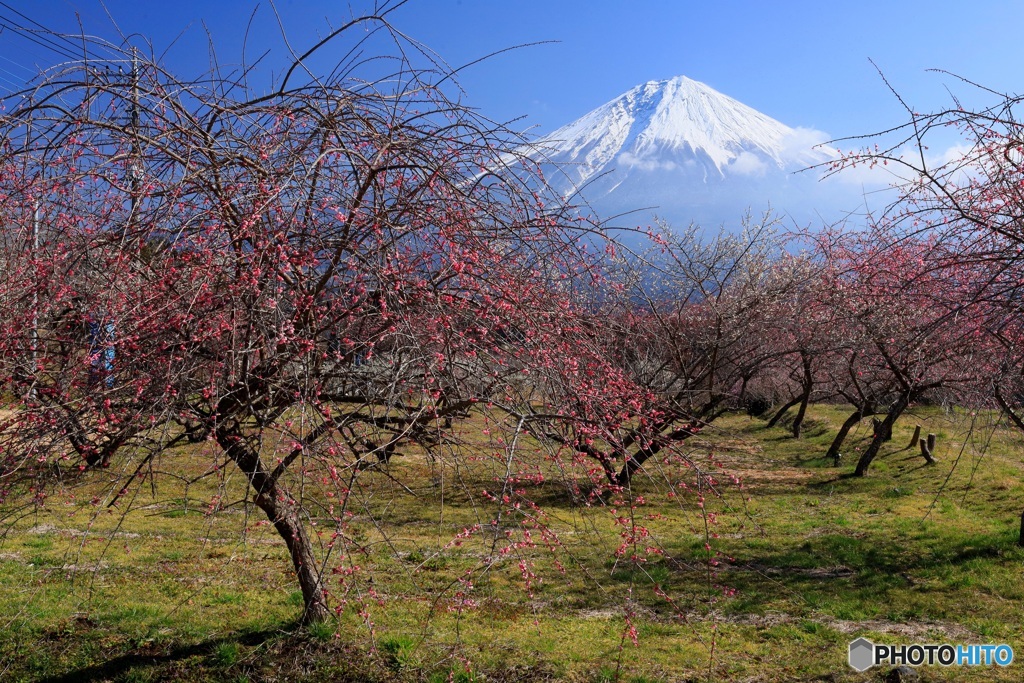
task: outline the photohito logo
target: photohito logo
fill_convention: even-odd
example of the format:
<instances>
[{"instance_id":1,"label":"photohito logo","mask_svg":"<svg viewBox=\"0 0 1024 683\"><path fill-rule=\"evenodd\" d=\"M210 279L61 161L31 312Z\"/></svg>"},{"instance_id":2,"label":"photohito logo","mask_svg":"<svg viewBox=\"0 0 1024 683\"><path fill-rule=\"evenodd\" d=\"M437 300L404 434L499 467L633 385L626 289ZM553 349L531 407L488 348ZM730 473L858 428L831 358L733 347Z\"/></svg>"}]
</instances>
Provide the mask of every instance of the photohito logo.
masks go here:
<instances>
[{"instance_id":1,"label":"photohito logo","mask_svg":"<svg viewBox=\"0 0 1024 683\"><path fill-rule=\"evenodd\" d=\"M862 637L849 643L848 663L854 669L859 672L881 664L919 666L923 665L962 666L1008 666L1013 662L1014 654L1012 647L1006 644L990 645L915 644L905 645L877 645Z\"/></svg>"}]
</instances>

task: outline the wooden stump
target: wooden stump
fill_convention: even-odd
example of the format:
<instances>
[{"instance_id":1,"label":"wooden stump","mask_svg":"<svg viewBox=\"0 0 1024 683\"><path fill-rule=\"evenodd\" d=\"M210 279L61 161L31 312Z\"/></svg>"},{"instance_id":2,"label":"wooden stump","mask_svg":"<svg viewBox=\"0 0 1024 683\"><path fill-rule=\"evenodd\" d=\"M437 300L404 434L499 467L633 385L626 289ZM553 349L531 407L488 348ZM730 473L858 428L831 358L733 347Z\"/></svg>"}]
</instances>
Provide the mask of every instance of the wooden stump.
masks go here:
<instances>
[{"instance_id":1,"label":"wooden stump","mask_svg":"<svg viewBox=\"0 0 1024 683\"><path fill-rule=\"evenodd\" d=\"M935 464L936 462L933 456L936 443L936 434L930 433L925 440L924 438L919 439L919 443L922 455L928 464Z\"/></svg>"},{"instance_id":2,"label":"wooden stump","mask_svg":"<svg viewBox=\"0 0 1024 683\"><path fill-rule=\"evenodd\" d=\"M911 440L907 447L908 449L912 448L917 445L920 439L921 431L921 426L917 425Z\"/></svg>"}]
</instances>

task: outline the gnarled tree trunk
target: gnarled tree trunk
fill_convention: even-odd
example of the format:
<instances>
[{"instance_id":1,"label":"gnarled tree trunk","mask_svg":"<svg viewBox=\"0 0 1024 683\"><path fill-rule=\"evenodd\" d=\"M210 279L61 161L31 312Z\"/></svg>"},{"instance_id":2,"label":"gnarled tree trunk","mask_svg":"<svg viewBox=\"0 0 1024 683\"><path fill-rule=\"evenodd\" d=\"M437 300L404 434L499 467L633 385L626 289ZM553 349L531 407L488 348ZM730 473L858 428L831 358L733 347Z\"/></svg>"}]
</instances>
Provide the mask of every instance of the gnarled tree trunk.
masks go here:
<instances>
[{"instance_id":1,"label":"gnarled tree trunk","mask_svg":"<svg viewBox=\"0 0 1024 683\"><path fill-rule=\"evenodd\" d=\"M893 425L906 409L914 397L913 391L902 392L895 404L891 406L885 418L878 426L868 447L858 461L855 471L855 476L865 476L873 459L877 456L883 442L887 440L884 436L891 435Z\"/></svg>"},{"instance_id":2,"label":"gnarled tree trunk","mask_svg":"<svg viewBox=\"0 0 1024 683\"><path fill-rule=\"evenodd\" d=\"M775 415L771 418L767 424L767 427L774 427L791 408L799 404L802 400L802 396L797 396L797 397L788 402L777 411Z\"/></svg>"},{"instance_id":3,"label":"gnarled tree trunk","mask_svg":"<svg viewBox=\"0 0 1024 683\"><path fill-rule=\"evenodd\" d=\"M217 443L245 474L254 492L254 502L266 515L286 544L293 564L303 597L304 608L301 619L303 625L324 621L331 615L327 604L323 582L311 541L301 518L298 503L273 475L265 470L257 451L250 447L238 429L232 427L232 420L214 430Z\"/></svg>"},{"instance_id":4,"label":"gnarled tree trunk","mask_svg":"<svg viewBox=\"0 0 1024 683\"><path fill-rule=\"evenodd\" d=\"M807 355L802 355L803 376L802 389L798 412L794 420L792 427L792 433L795 438L800 438L804 420L814 385L811 358Z\"/></svg>"},{"instance_id":5,"label":"gnarled tree trunk","mask_svg":"<svg viewBox=\"0 0 1024 683\"><path fill-rule=\"evenodd\" d=\"M858 408L843 423L832 442L827 452L825 457L838 462L841 447L851 430L865 417L866 411L862 408Z\"/></svg>"}]
</instances>

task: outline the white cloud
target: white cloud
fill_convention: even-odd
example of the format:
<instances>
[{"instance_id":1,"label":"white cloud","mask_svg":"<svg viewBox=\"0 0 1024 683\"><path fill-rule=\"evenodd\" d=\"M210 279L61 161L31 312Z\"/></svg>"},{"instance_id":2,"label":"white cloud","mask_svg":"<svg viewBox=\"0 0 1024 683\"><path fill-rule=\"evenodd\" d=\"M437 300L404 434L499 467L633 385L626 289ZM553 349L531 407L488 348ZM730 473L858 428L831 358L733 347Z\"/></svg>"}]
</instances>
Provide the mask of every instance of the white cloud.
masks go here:
<instances>
[{"instance_id":1,"label":"white cloud","mask_svg":"<svg viewBox=\"0 0 1024 683\"><path fill-rule=\"evenodd\" d=\"M933 168L943 165L961 161L974 150L972 146L965 144L954 144L935 156L930 155L926 155L926 159L929 165Z\"/></svg>"},{"instance_id":2,"label":"white cloud","mask_svg":"<svg viewBox=\"0 0 1024 683\"><path fill-rule=\"evenodd\" d=\"M919 175L912 169L921 167L921 156L919 151L909 146L889 154L893 159L887 162L866 162L845 168L829 178L845 184L859 185L869 188L878 188L886 186L896 186L917 181ZM936 153L926 150L924 161L929 169L935 170L948 164L952 167L972 151L970 146L962 144L954 144ZM960 169L961 179L968 179L970 172L970 168Z\"/></svg>"},{"instance_id":3,"label":"white cloud","mask_svg":"<svg viewBox=\"0 0 1024 683\"><path fill-rule=\"evenodd\" d=\"M831 138L826 132L814 129L798 127L782 138L780 154L784 163L819 163L825 157L836 157L836 150L826 144Z\"/></svg>"},{"instance_id":4,"label":"white cloud","mask_svg":"<svg viewBox=\"0 0 1024 683\"><path fill-rule=\"evenodd\" d=\"M678 165L672 160L660 161L656 159L640 157L629 152L624 152L618 156L616 160L619 165L627 166L631 168L636 168L645 171L669 171L674 170Z\"/></svg>"},{"instance_id":5,"label":"white cloud","mask_svg":"<svg viewBox=\"0 0 1024 683\"><path fill-rule=\"evenodd\" d=\"M747 176L760 176L764 175L768 168L768 164L760 157L750 152L744 151L731 162L728 167L730 171Z\"/></svg>"}]
</instances>

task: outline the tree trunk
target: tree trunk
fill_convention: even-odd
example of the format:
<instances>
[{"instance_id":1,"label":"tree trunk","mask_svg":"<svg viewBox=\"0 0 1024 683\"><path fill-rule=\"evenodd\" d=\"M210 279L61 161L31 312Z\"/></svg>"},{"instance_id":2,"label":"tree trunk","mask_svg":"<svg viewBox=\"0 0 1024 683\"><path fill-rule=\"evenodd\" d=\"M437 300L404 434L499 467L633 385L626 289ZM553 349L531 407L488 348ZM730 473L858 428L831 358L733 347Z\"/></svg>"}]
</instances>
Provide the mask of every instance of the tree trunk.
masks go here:
<instances>
[{"instance_id":1,"label":"tree trunk","mask_svg":"<svg viewBox=\"0 0 1024 683\"><path fill-rule=\"evenodd\" d=\"M303 625L325 621L331 614L325 599L323 582L309 537L298 511L297 503L283 488L275 486L271 490L257 494L255 502L265 513L287 545L299 583L303 598L304 608L301 619Z\"/></svg>"},{"instance_id":2,"label":"tree trunk","mask_svg":"<svg viewBox=\"0 0 1024 683\"><path fill-rule=\"evenodd\" d=\"M785 414L790 409L800 403L802 397L798 396L783 406L768 422L767 427L774 427Z\"/></svg>"},{"instance_id":3,"label":"tree trunk","mask_svg":"<svg viewBox=\"0 0 1024 683\"><path fill-rule=\"evenodd\" d=\"M910 404L913 397L911 392L902 393L898 400L890 409L876 430L868 447L859 459L854 474L861 477L866 476L869 466L878 453L887 433L891 435L893 425Z\"/></svg>"},{"instance_id":4,"label":"tree trunk","mask_svg":"<svg viewBox=\"0 0 1024 683\"><path fill-rule=\"evenodd\" d=\"M885 422L873 418L872 421L873 433L880 434L883 442L891 441L892 437L892 426L886 427Z\"/></svg>"},{"instance_id":5,"label":"tree trunk","mask_svg":"<svg viewBox=\"0 0 1024 683\"><path fill-rule=\"evenodd\" d=\"M303 597L304 607L300 623L311 624L326 620L331 615L325 596L324 586L312 544L301 518L299 505L284 487L279 485L274 477L267 473L256 451L251 448L238 430L231 428L232 421L227 421L225 426L218 426L214 434L219 445L244 473L255 493L254 502L266 515L284 541L289 551Z\"/></svg>"},{"instance_id":6,"label":"tree trunk","mask_svg":"<svg viewBox=\"0 0 1024 683\"><path fill-rule=\"evenodd\" d=\"M1019 536L1017 545L1020 547L1024 547L1024 512L1022 512L1021 517L1021 522Z\"/></svg>"},{"instance_id":7,"label":"tree trunk","mask_svg":"<svg viewBox=\"0 0 1024 683\"><path fill-rule=\"evenodd\" d=\"M802 431L802 426L806 413L810 397L810 393L809 391L802 395L797 414L792 425L792 433L794 437L800 439Z\"/></svg>"},{"instance_id":8,"label":"tree trunk","mask_svg":"<svg viewBox=\"0 0 1024 683\"><path fill-rule=\"evenodd\" d=\"M862 420L865 415L865 409L861 408L850 415L842 425L827 452L825 457L830 458L838 464L840 453L840 449L851 430Z\"/></svg>"},{"instance_id":9,"label":"tree trunk","mask_svg":"<svg viewBox=\"0 0 1024 683\"><path fill-rule=\"evenodd\" d=\"M999 405L1008 416L1015 426L1024 431L1024 420L1015 412L1004 398L997 383L993 391Z\"/></svg>"},{"instance_id":10,"label":"tree trunk","mask_svg":"<svg viewBox=\"0 0 1024 683\"><path fill-rule=\"evenodd\" d=\"M802 426L813 389L813 375L810 357L803 356L803 383L798 412L794 420L792 427L792 431L794 438L800 438L801 434Z\"/></svg>"},{"instance_id":11,"label":"tree trunk","mask_svg":"<svg viewBox=\"0 0 1024 683\"><path fill-rule=\"evenodd\" d=\"M644 463L651 457L657 453L660 449L660 445L654 445L650 448L642 449L635 454L627 458L621 470L614 478L613 484L619 486L627 487L630 485L633 475L640 470Z\"/></svg>"},{"instance_id":12,"label":"tree trunk","mask_svg":"<svg viewBox=\"0 0 1024 683\"><path fill-rule=\"evenodd\" d=\"M687 439L695 433L692 426L677 429L670 433L656 437L649 446L638 449L636 453L627 456L619 473L609 480L611 484L621 486L629 486L635 473L640 470L647 460L657 455L664 446L674 442L678 442Z\"/></svg>"}]
</instances>

